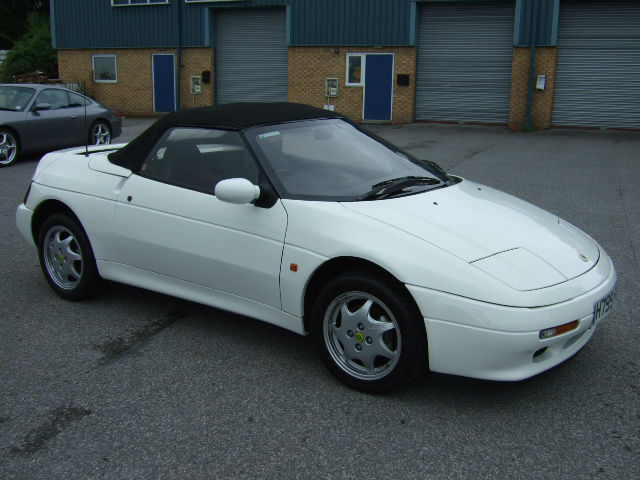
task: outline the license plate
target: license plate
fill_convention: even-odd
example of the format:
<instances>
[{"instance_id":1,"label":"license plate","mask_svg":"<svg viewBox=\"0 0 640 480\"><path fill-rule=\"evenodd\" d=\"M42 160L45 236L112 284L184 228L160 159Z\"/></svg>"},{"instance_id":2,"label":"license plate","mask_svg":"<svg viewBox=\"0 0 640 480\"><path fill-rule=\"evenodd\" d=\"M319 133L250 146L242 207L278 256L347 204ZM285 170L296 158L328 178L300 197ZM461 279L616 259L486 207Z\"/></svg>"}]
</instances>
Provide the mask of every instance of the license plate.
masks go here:
<instances>
[{"instance_id":1,"label":"license plate","mask_svg":"<svg viewBox=\"0 0 640 480\"><path fill-rule=\"evenodd\" d=\"M606 316L612 312L614 307L614 301L616 290L615 286L614 289L606 296L599 301L595 303L594 308L592 324L591 325L592 327L598 323Z\"/></svg>"}]
</instances>

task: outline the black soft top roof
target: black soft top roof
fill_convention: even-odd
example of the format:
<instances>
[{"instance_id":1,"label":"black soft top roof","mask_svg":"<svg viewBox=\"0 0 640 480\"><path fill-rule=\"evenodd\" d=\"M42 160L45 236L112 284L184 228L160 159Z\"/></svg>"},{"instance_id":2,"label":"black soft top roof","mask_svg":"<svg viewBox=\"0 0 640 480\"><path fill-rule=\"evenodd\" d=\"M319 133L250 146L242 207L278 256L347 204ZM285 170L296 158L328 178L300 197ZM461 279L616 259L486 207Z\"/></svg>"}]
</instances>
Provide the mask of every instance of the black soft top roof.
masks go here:
<instances>
[{"instance_id":1,"label":"black soft top roof","mask_svg":"<svg viewBox=\"0 0 640 480\"><path fill-rule=\"evenodd\" d=\"M216 106L202 107L179 111L168 114L160 119L126 146L108 156L111 163L127 168L135 172L139 170L150 151L167 129L175 127L199 127L220 128L230 130L240 130L255 126L275 124L299 120L327 118L346 118L338 113L302 104L282 102L276 103L235 103Z\"/></svg>"}]
</instances>

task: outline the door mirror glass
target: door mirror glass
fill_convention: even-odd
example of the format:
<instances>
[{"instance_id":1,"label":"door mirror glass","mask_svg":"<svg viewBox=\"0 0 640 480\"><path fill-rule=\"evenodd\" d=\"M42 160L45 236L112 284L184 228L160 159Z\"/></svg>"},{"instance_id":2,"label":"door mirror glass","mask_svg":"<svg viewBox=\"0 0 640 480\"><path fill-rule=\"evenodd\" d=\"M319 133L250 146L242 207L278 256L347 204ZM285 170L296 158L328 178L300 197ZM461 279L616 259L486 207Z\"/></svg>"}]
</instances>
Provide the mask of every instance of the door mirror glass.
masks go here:
<instances>
[{"instance_id":1,"label":"door mirror glass","mask_svg":"<svg viewBox=\"0 0 640 480\"><path fill-rule=\"evenodd\" d=\"M242 178L233 178L219 181L215 188L215 196L220 200L228 203L237 204L246 204L257 200L260 196L260 188L256 185L252 184L249 180Z\"/></svg>"}]
</instances>

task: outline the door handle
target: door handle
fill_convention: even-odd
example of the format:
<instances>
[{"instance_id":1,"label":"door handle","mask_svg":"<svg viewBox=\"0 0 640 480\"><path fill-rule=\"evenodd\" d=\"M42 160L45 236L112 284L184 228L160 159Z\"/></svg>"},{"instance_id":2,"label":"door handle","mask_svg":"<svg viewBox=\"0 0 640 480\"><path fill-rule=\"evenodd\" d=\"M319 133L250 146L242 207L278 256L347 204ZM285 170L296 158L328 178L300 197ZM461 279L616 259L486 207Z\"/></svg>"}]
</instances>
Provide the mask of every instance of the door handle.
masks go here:
<instances>
[{"instance_id":1,"label":"door handle","mask_svg":"<svg viewBox=\"0 0 640 480\"><path fill-rule=\"evenodd\" d=\"M69 117L72 119L75 119L79 116L77 115L73 115Z\"/></svg>"}]
</instances>

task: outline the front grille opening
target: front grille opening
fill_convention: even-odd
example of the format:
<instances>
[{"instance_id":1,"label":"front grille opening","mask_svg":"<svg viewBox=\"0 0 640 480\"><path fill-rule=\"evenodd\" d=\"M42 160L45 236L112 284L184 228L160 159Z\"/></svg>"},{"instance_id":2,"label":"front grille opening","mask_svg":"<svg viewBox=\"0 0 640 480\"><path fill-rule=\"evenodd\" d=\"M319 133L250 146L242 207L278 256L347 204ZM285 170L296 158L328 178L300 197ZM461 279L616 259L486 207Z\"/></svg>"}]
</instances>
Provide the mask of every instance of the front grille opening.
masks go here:
<instances>
[{"instance_id":1,"label":"front grille opening","mask_svg":"<svg viewBox=\"0 0 640 480\"><path fill-rule=\"evenodd\" d=\"M533 354L533 360L536 361L536 359L537 359L547 351L548 347L544 347L539 349Z\"/></svg>"}]
</instances>

